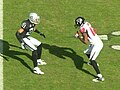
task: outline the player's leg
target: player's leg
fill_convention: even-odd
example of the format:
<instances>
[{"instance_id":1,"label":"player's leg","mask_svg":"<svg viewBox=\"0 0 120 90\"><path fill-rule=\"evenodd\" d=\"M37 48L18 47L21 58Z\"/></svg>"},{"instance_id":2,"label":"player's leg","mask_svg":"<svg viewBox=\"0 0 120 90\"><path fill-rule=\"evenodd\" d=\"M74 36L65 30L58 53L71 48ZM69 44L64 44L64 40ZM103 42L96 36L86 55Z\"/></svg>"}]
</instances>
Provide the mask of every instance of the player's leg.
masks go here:
<instances>
[{"instance_id":1,"label":"player's leg","mask_svg":"<svg viewBox=\"0 0 120 90\"><path fill-rule=\"evenodd\" d=\"M95 82L104 81L104 79L101 73L95 60L90 60L93 67L97 74L97 77L94 79L92 80Z\"/></svg>"},{"instance_id":2,"label":"player's leg","mask_svg":"<svg viewBox=\"0 0 120 90\"><path fill-rule=\"evenodd\" d=\"M90 58L91 50L92 52L93 45L89 45L87 49L85 50L84 51L84 52L88 58Z\"/></svg>"},{"instance_id":3,"label":"player's leg","mask_svg":"<svg viewBox=\"0 0 120 90\"><path fill-rule=\"evenodd\" d=\"M34 67L37 67L37 48L31 43L30 39L26 38L23 38L23 40L25 44L32 52L32 58Z\"/></svg>"},{"instance_id":4,"label":"player's leg","mask_svg":"<svg viewBox=\"0 0 120 90\"><path fill-rule=\"evenodd\" d=\"M35 67L37 67L37 50L33 50L32 53L32 58L34 66Z\"/></svg>"},{"instance_id":5,"label":"player's leg","mask_svg":"<svg viewBox=\"0 0 120 90\"><path fill-rule=\"evenodd\" d=\"M32 37L28 36L30 37L28 37L34 46L37 46L37 52L38 56L37 59L40 59L41 58L42 50L42 43L36 39Z\"/></svg>"},{"instance_id":6,"label":"player's leg","mask_svg":"<svg viewBox=\"0 0 120 90\"><path fill-rule=\"evenodd\" d=\"M96 61L94 60L90 60L91 64L98 75L99 73L100 75L100 70L99 69Z\"/></svg>"},{"instance_id":7,"label":"player's leg","mask_svg":"<svg viewBox=\"0 0 120 90\"><path fill-rule=\"evenodd\" d=\"M34 71L33 72L37 74L43 74L45 73L41 71L40 68L36 67L38 66L37 59L37 50L33 50L35 51L32 51L32 55L34 66L34 70L33 68Z\"/></svg>"},{"instance_id":8,"label":"player's leg","mask_svg":"<svg viewBox=\"0 0 120 90\"><path fill-rule=\"evenodd\" d=\"M38 65L46 65L47 63L43 60L41 60L42 48L42 42L37 48L38 57L37 58Z\"/></svg>"},{"instance_id":9,"label":"player's leg","mask_svg":"<svg viewBox=\"0 0 120 90\"><path fill-rule=\"evenodd\" d=\"M37 51L38 55L37 59L41 59L42 51L42 43L37 47Z\"/></svg>"},{"instance_id":10,"label":"player's leg","mask_svg":"<svg viewBox=\"0 0 120 90\"><path fill-rule=\"evenodd\" d=\"M93 47L93 48L90 55L90 62L91 64L95 70L97 74L100 74L100 70L99 69L96 61L95 61L97 57L99 54L97 52L95 47Z\"/></svg>"},{"instance_id":11,"label":"player's leg","mask_svg":"<svg viewBox=\"0 0 120 90\"><path fill-rule=\"evenodd\" d=\"M83 51L85 52L84 53L88 58L90 60L90 56L92 49L94 45L89 45L87 49ZM89 65L91 65L91 62L90 61L86 63Z\"/></svg>"},{"instance_id":12,"label":"player's leg","mask_svg":"<svg viewBox=\"0 0 120 90\"><path fill-rule=\"evenodd\" d=\"M98 81L104 81L104 78L103 78L98 66L96 61L95 61L100 52L102 48L102 45L101 47L95 46L94 46L91 52L90 59L91 64L96 72L97 74L97 78L92 80L97 82Z\"/></svg>"},{"instance_id":13,"label":"player's leg","mask_svg":"<svg viewBox=\"0 0 120 90\"><path fill-rule=\"evenodd\" d=\"M36 39L32 37L29 37L29 38L34 45L37 46L37 59L38 65L46 65L47 63L43 60L41 60L42 50L42 43Z\"/></svg>"},{"instance_id":14,"label":"player's leg","mask_svg":"<svg viewBox=\"0 0 120 90\"><path fill-rule=\"evenodd\" d=\"M43 74L45 73L41 71L37 66L38 66L37 61L37 55L38 57L37 53L37 49L32 43L29 38L23 38L23 40L26 45L32 52L32 58L34 67L33 71L34 70L33 72L37 74Z\"/></svg>"}]
</instances>

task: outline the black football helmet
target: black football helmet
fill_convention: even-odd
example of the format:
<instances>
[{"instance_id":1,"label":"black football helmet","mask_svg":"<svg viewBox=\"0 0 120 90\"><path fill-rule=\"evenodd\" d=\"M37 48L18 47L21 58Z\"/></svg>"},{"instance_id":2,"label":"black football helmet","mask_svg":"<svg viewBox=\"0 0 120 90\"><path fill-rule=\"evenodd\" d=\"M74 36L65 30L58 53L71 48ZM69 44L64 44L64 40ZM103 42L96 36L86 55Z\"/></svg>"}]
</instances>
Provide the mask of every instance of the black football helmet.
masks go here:
<instances>
[{"instance_id":1,"label":"black football helmet","mask_svg":"<svg viewBox=\"0 0 120 90\"><path fill-rule=\"evenodd\" d=\"M74 26L76 27L80 27L83 23L84 25L85 19L84 18L80 16L81 17L77 17L75 20L75 25Z\"/></svg>"}]
</instances>

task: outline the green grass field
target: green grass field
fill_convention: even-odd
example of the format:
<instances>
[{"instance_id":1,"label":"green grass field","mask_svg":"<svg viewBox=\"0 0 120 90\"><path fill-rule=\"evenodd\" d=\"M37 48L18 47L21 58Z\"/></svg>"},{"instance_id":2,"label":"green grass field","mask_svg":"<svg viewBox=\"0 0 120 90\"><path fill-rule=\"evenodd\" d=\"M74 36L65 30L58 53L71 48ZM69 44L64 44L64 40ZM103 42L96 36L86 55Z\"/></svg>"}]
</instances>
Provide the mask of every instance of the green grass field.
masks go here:
<instances>
[{"instance_id":1,"label":"green grass field","mask_svg":"<svg viewBox=\"0 0 120 90\"><path fill-rule=\"evenodd\" d=\"M105 82L100 82L98 83L92 82L92 80L96 74L92 67L83 62L88 62L87 57L82 53L87 46L84 45L76 39L72 37L75 33L78 30L74 28L74 19L79 16L83 16L91 23L93 27L97 29L97 34L108 34L116 30L120 30L120 24L119 26L120 16L120 0L4 0L4 10L3 8L4 16L4 41L3 39L4 48L3 46L4 52L3 51L4 59L4 90L119 90L120 88L120 51L113 50L109 46L113 44L120 44L120 37L111 36L111 38L107 41L103 41L104 47L100 55L97 59L97 61L100 65L100 69L102 73L105 78ZM32 33L32 36L43 42L43 49L42 58L47 62L47 66L39 66L45 74L43 75L37 75L32 73L33 65L31 58L31 51L27 50L21 50L20 45L15 36L15 33L19 28L22 20L27 19L30 12L34 12L38 13L41 17L41 23L36 27L47 36L45 39L35 33Z\"/></svg>"}]
</instances>

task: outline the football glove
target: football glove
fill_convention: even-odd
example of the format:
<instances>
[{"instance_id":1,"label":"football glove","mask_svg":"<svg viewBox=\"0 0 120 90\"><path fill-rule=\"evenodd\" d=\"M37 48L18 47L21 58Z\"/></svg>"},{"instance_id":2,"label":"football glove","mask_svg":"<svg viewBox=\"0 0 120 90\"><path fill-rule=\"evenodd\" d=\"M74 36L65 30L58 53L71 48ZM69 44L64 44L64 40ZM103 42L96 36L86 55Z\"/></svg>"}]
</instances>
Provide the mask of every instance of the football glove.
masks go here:
<instances>
[{"instance_id":1,"label":"football glove","mask_svg":"<svg viewBox=\"0 0 120 90\"><path fill-rule=\"evenodd\" d=\"M45 38L47 37L42 33L39 34Z\"/></svg>"},{"instance_id":2,"label":"football glove","mask_svg":"<svg viewBox=\"0 0 120 90\"><path fill-rule=\"evenodd\" d=\"M26 49L25 46L25 44L23 43L21 43L21 47L23 50Z\"/></svg>"},{"instance_id":3,"label":"football glove","mask_svg":"<svg viewBox=\"0 0 120 90\"><path fill-rule=\"evenodd\" d=\"M80 35L78 31L77 31L74 36L76 37L74 38L78 38Z\"/></svg>"}]
</instances>

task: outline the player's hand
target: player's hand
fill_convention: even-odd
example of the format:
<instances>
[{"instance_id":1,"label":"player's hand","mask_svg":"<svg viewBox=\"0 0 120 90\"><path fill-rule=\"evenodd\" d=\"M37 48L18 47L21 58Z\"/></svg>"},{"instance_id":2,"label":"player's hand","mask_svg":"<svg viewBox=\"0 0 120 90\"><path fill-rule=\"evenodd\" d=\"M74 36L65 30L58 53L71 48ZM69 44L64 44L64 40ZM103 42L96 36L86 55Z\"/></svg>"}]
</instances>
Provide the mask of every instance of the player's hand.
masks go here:
<instances>
[{"instance_id":1,"label":"player's hand","mask_svg":"<svg viewBox=\"0 0 120 90\"><path fill-rule=\"evenodd\" d=\"M42 33L39 34L45 38L47 37Z\"/></svg>"},{"instance_id":2,"label":"player's hand","mask_svg":"<svg viewBox=\"0 0 120 90\"><path fill-rule=\"evenodd\" d=\"M76 38L78 38L80 35L78 31L77 31L74 36Z\"/></svg>"},{"instance_id":3,"label":"player's hand","mask_svg":"<svg viewBox=\"0 0 120 90\"><path fill-rule=\"evenodd\" d=\"M25 48L26 50L25 43L21 43L21 47L24 51Z\"/></svg>"}]
</instances>

